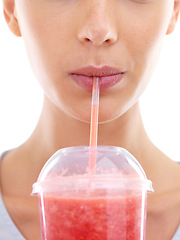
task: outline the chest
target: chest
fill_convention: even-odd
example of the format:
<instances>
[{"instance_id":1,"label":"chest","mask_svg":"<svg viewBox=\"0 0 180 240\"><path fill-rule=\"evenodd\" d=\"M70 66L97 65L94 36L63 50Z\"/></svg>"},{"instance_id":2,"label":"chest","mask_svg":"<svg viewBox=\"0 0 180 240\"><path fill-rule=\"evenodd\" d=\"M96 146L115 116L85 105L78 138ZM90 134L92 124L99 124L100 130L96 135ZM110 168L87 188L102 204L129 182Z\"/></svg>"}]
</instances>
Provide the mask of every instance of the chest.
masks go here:
<instances>
[{"instance_id":1,"label":"chest","mask_svg":"<svg viewBox=\"0 0 180 240\"><path fill-rule=\"evenodd\" d=\"M180 205L178 199L179 198L173 198L165 196L165 195L161 196L157 196L155 195L148 199L147 214L146 238L146 240L170 240L172 239L180 224Z\"/></svg>"}]
</instances>

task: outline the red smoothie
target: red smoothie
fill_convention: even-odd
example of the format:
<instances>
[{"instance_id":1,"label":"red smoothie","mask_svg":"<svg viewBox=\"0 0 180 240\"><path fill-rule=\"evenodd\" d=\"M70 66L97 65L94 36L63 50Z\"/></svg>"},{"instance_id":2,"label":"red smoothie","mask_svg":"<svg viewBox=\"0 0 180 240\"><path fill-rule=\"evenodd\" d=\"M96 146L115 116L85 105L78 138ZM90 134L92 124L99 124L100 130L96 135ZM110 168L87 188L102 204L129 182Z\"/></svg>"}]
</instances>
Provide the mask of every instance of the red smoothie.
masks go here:
<instances>
[{"instance_id":1,"label":"red smoothie","mask_svg":"<svg viewBox=\"0 0 180 240\"><path fill-rule=\"evenodd\" d=\"M42 239L45 240L142 240L144 239L142 221L144 214L144 206L142 206L142 195L133 195L126 197L94 197L84 198L78 197L74 198L56 197L44 196L40 201L40 205L44 207L44 215L41 214Z\"/></svg>"}]
</instances>

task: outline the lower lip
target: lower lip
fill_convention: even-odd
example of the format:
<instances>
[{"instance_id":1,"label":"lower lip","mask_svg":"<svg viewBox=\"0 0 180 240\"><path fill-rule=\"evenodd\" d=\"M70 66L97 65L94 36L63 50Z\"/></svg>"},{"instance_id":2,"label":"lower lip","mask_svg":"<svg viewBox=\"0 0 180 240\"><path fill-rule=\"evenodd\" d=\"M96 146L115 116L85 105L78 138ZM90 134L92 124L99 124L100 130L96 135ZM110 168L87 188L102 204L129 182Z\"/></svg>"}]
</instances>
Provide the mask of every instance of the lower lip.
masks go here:
<instances>
[{"instance_id":1,"label":"lower lip","mask_svg":"<svg viewBox=\"0 0 180 240\"><path fill-rule=\"evenodd\" d=\"M111 75L109 76L99 77L99 81L100 91L104 91L110 88L119 83L124 76L124 73L120 73L120 74ZM71 78L80 86L86 89L87 90L92 91L93 79L95 77L91 77L82 75L74 74L70 74Z\"/></svg>"}]
</instances>

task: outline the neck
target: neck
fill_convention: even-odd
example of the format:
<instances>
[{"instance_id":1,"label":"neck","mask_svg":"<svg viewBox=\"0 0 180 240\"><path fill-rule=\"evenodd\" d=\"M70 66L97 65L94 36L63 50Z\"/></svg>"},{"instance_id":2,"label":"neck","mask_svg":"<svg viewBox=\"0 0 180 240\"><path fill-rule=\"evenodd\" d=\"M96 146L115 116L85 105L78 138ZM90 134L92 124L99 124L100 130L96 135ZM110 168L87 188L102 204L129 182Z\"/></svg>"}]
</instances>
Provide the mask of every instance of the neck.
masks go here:
<instances>
[{"instance_id":1,"label":"neck","mask_svg":"<svg viewBox=\"0 0 180 240\"><path fill-rule=\"evenodd\" d=\"M26 143L27 146L32 148L38 157L38 159L42 159L41 163L45 161L55 152L59 149L65 147L85 145L89 145L90 124L75 119L58 109L49 100L45 98L44 106L43 107L39 122L37 126L30 139ZM137 103L122 116L116 119L106 123L99 124L98 137L98 145L108 145L119 146L125 148L132 153L135 157L139 157L139 152L142 147L144 143L144 139L147 138L140 115L139 104Z\"/></svg>"}]
</instances>

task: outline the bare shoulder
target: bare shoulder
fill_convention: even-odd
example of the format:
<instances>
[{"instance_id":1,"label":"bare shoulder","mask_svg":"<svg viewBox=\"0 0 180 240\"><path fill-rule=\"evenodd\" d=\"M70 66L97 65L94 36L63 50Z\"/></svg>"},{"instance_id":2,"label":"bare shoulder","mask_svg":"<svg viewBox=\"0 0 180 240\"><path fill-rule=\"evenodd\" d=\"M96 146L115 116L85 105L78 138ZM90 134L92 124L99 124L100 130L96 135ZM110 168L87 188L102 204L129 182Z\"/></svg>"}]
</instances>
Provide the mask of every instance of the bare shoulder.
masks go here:
<instances>
[{"instance_id":1,"label":"bare shoulder","mask_svg":"<svg viewBox=\"0 0 180 240\"><path fill-rule=\"evenodd\" d=\"M158 162L154 167L152 175L151 174L154 189L154 193L148 194L147 215L147 240L157 240L161 239L166 240L171 240L173 237L177 229L180 224L180 163L173 161L160 152L157 154L158 158Z\"/></svg>"},{"instance_id":2,"label":"bare shoulder","mask_svg":"<svg viewBox=\"0 0 180 240\"><path fill-rule=\"evenodd\" d=\"M39 219L38 200L30 195L32 188L32 184L33 180L28 179L28 176L31 176L32 169L30 169L28 161L26 163L27 157L23 159L19 153L19 149L15 149L4 155L2 160L0 168L0 184L3 201L10 217L17 227L20 232L27 240L36 239L40 239L40 224Z\"/></svg>"}]
</instances>

